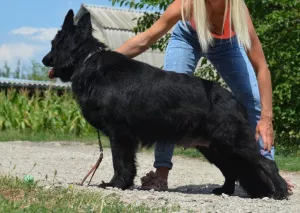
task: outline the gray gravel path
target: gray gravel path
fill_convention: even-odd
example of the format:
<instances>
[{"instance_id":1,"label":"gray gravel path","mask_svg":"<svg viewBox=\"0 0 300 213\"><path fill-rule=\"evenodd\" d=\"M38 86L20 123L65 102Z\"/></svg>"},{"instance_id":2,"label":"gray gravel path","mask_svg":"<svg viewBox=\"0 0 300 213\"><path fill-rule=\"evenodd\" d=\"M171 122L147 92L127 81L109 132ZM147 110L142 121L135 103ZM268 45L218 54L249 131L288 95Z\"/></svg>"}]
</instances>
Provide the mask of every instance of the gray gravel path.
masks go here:
<instances>
[{"instance_id":1,"label":"gray gravel path","mask_svg":"<svg viewBox=\"0 0 300 213\"><path fill-rule=\"evenodd\" d=\"M234 196L216 196L210 193L213 188L222 184L224 180L223 176L215 166L197 159L192 159L175 156L173 159L174 166L170 174L169 181L169 192L163 192L143 191L135 189L140 185L140 178L148 172L153 170L153 153L138 153L138 174L135 180L135 185L132 190L102 189L95 186L86 187L88 186L78 187L94 191L98 191L106 195L114 193L123 201L129 203L138 205L144 203L149 206L159 207L160 206L180 206L180 212L220 212L224 213L253 212L300 213L300 173L284 173L283 175L289 177L296 185L294 193L289 200L277 201L270 199L251 199L246 196L241 189L238 189ZM57 170L57 176L54 184L65 186L74 183L79 183L98 158L99 152L97 146L89 146L78 143L67 143L57 142L45 143L17 142L4 142L0 144L0 174L9 174L21 177L30 171L34 164L37 163L31 174L43 184L50 184L45 181L45 176L48 175L48 181L52 182L54 171ZM104 149L104 158L91 184L98 184L102 181L109 181L113 173L111 154L110 149Z\"/></svg>"}]
</instances>

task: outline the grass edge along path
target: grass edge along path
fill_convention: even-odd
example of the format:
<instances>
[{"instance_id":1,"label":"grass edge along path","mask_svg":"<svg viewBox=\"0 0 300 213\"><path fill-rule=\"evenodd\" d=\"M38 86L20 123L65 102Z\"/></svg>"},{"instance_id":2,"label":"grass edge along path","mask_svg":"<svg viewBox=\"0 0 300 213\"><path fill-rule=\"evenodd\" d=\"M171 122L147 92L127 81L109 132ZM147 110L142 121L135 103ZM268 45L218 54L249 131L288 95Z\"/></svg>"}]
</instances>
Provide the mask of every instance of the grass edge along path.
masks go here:
<instances>
[{"instance_id":1,"label":"grass edge along path","mask_svg":"<svg viewBox=\"0 0 300 213\"><path fill-rule=\"evenodd\" d=\"M47 188L40 186L35 182L25 182L17 177L5 176L0 176L0 212L37 212L41 213L52 212L60 212L69 213L84 212L91 213L95 212L100 213L107 213L122 212L126 213L137 212L141 213L145 212L169 212L178 211L180 207L178 206L170 208L164 208L160 207L154 208L150 208L143 204L142 205L126 204L123 202L114 194L104 197L98 192L90 192L86 190L80 190L74 189L71 185L67 188L61 188L55 187Z\"/></svg>"}]
</instances>

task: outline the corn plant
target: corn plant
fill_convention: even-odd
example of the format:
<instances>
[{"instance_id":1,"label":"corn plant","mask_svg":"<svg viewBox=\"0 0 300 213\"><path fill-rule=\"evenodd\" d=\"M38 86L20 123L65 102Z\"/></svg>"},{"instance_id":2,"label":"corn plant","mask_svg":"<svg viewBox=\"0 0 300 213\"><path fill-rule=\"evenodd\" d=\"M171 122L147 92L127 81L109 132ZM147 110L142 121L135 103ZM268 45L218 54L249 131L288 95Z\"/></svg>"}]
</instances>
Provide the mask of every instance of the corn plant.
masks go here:
<instances>
[{"instance_id":1,"label":"corn plant","mask_svg":"<svg viewBox=\"0 0 300 213\"><path fill-rule=\"evenodd\" d=\"M28 90L23 90L17 91L13 89L9 89L5 94L4 90L0 92L0 130L12 129L19 130L45 131L64 133L70 133L80 135L95 131L86 121L82 116L78 106L70 92L66 91L61 95L59 95L53 90L49 89L43 93L37 89L34 94L30 94Z\"/></svg>"}]
</instances>

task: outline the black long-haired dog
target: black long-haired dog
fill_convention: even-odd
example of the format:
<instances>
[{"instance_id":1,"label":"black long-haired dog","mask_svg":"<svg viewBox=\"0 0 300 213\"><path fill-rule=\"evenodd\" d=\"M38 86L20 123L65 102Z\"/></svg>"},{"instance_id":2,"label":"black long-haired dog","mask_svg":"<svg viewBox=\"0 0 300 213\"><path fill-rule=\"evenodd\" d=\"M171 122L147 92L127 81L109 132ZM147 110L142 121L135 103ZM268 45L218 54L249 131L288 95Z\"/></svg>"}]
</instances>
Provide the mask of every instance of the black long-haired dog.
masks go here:
<instances>
[{"instance_id":1,"label":"black long-haired dog","mask_svg":"<svg viewBox=\"0 0 300 213\"><path fill-rule=\"evenodd\" d=\"M280 175L276 163L262 156L248 121L244 108L230 92L213 82L190 76L173 72L167 72L144 63L129 58L116 52L107 50L106 46L92 36L92 27L89 13L84 14L75 26L74 21L74 14L71 9L66 16L61 30L59 30L53 41L51 51L43 58L43 65L53 67L49 72L49 78L59 78L65 82L72 81L72 90L81 108L84 118L93 126L108 135L110 140L113 159L114 175L109 183L102 183L101 187L111 186L125 189L131 186L136 175L136 154L139 142L144 146L151 146L157 141L169 141L178 145L188 146L193 144L212 163L220 169L225 178L225 182L223 186L214 190L215 194L225 193L230 194L234 193L235 181L239 182L251 198L258 198L267 196L276 199L283 199L288 196L286 183Z\"/></svg>"}]
</instances>

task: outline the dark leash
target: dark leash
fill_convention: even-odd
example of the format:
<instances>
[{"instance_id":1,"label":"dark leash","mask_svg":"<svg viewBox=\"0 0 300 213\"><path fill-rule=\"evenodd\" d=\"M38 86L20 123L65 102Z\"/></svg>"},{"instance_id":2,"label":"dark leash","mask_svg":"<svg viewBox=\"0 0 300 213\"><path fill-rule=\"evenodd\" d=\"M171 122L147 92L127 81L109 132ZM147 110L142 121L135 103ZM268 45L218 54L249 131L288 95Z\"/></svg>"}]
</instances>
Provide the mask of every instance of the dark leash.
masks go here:
<instances>
[{"instance_id":1,"label":"dark leash","mask_svg":"<svg viewBox=\"0 0 300 213\"><path fill-rule=\"evenodd\" d=\"M102 143L100 137L100 132L101 131L97 130L98 136L98 141L99 145L100 155L96 163L84 178L81 183L80 185L82 186L85 181L90 175L93 171L93 173L88 184L89 186L90 184L90 183L93 177L101 162L103 158L103 150Z\"/></svg>"}]
</instances>

